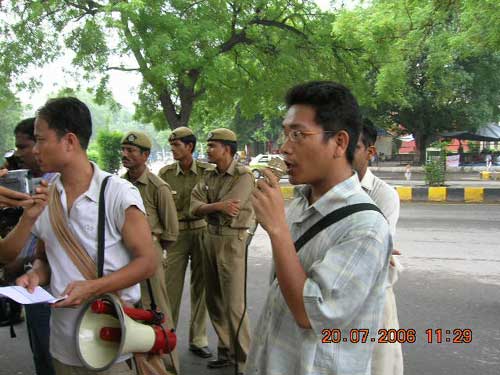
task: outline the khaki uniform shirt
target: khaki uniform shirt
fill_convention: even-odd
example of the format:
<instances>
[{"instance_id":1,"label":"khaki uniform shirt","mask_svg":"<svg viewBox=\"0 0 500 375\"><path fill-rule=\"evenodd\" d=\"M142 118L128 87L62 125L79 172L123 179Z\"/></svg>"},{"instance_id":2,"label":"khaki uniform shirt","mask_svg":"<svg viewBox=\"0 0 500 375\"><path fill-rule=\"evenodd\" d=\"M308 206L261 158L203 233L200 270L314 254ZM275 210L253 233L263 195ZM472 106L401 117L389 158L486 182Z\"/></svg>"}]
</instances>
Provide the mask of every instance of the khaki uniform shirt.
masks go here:
<instances>
[{"instance_id":1,"label":"khaki uniform shirt","mask_svg":"<svg viewBox=\"0 0 500 375\"><path fill-rule=\"evenodd\" d=\"M138 189L143 200L152 234L159 240L172 241L176 241L179 231L176 209L171 190L168 184L150 171L147 168L144 173L134 182L131 181ZM128 172L121 177L130 181Z\"/></svg>"},{"instance_id":2,"label":"khaki uniform shirt","mask_svg":"<svg viewBox=\"0 0 500 375\"><path fill-rule=\"evenodd\" d=\"M177 216L179 221L184 221L203 220L203 218L198 216L193 215L190 211L191 193L195 185L202 179L203 175L206 170L213 170L215 167L211 164L198 161L193 159L193 162L189 171L185 172L182 170L179 161L161 168L158 174L164 181L168 183L173 190L174 194L174 199L177 209Z\"/></svg>"},{"instance_id":3,"label":"khaki uniform shirt","mask_svg":"<svg viewBox=\"0 0 500 375\"><path fill-rule=\"evenodd\" d=\"M206 170L202 178L192 191L190 209L191 213L196 212L199 207L203 205L222 201L230 199L240 199L240 212L236 217L232 217L221 212L215 212L207 215L207 220L208 224L233 228L238 229L247 229L252 225L254 218L254 213L250 198L255 185L255 180L249 168L233 161L227 171L220 173L217 168L210 170Z\"/></svg>"}]
</instances>

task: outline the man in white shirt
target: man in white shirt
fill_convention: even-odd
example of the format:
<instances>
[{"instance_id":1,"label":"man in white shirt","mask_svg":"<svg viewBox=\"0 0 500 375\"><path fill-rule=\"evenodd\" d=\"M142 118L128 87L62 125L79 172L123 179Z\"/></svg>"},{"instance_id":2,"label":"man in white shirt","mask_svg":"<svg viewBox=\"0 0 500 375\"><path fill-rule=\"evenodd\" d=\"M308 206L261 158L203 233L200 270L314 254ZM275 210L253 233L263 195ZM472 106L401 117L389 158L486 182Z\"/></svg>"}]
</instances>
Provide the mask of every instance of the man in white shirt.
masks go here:
<instances>
[{"instance_id":1,"label":"man in white shirt","mask_svg":"<svg viewBox=\"0 0 500 375\"><path fill-rule=\"evenodd\" d=\"M394 237L396 229L396 224L399 217L400 204L399 197L395 189L374 175L368 168L369 161L376 153L375 143L377 136L377 130L370 120L364 118L362 131L358 140L354 157L353 168L357 171L362 187L379 207L386 218L389 224L391 235ZM403 375L403 362L401 344L397 342L395 343L385 343L375 344L372 360L372 375ZM386 287L386 300L383 311L381 328L386 329L399 329L399 325L395 298L393 287L398 278L398 274L402 267L392 253L390 262Z\"/></svg>"},{"instance_id":2,"label":"man in white shirt","mask_svg":"<svg viewBox=\"0 0 500 375\"><path fill-rule=\"evenodd\" d=\"M109 181L105 194L106 209L105 242L103 278L86 279L72 260L68 252L60 243L51 224L51 215L47 207L37 221L33 232L40 240L38 250L39 259L35 261L32 270L17 279L17 284L32 290L38 285L50 284L51 291L56 296L68 295L66 299L55 304L51 317L51 334L50 347L56 374L94 374L84 368L76 352L75 326L82 304L94 297L106 293L117 292L124 303L136 303L140 297L139 282L153 275L159 260L153 248L151 235L140 194L132 184L114 175ZM36 112L35 133L36 142L33 151L42 171L60 172L60 176L54 181L68 226L77 240L93 261L97 264L97 224L99 195L101 183L108 174L89 161L86 152L92 129L90 112L84 103L74 97L51 99ZM127 358L121 358L122 362L118 362L102 374L133 374L123 361Z\"/></svg>"}]
</instances>

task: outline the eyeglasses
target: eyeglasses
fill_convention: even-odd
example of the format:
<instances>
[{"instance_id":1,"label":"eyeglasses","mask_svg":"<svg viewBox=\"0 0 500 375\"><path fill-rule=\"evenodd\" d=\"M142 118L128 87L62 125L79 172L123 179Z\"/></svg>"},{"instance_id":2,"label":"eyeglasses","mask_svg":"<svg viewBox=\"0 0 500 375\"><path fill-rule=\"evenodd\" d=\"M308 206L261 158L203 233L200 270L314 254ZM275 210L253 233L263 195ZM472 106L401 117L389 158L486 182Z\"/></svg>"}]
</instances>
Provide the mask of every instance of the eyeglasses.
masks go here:
<instances>
[{"instance_id":1,"label":"eyeglasses","mask_svg":"<svg viewBox=\"0 0 500 375\"><path fill-rule=\"evenodd\" d=\"M323 131L317 132L309 131L295 130L291 130L287 133L289 134L281 133L281 134L278 140L279 145L280 144L284 144L287 140L288 138L291 142L296 143L300 142L303 140L308 136L319 134L330 133L336 133L336 131Z\"/></svg>"}]
</instances>

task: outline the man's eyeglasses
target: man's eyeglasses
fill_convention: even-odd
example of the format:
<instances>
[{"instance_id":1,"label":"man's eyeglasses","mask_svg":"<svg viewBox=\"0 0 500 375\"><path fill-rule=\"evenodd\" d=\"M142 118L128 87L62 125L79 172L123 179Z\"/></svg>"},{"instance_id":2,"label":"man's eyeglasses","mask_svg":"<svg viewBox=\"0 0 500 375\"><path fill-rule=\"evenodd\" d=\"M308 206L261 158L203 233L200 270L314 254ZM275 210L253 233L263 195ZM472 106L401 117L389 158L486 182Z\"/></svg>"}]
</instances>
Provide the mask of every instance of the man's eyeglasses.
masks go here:
<instances>
[{"instance_id":1,"label":"man's eyeglasses","mask_svg":"<svg viewBox=\"0 0 500 375\"><path fill-rule=\"evenodd\" d=\"M284 144L287 140L288 138L291 142L296 143L300 142L303 140L308 136L319 134L328 133L336 133L336 131L323 131L317 132L309 131L295 130L291 130L287 133L289 134L282 133L279 138L278 141L279 144Z\"/></svg>"}]
</instances>

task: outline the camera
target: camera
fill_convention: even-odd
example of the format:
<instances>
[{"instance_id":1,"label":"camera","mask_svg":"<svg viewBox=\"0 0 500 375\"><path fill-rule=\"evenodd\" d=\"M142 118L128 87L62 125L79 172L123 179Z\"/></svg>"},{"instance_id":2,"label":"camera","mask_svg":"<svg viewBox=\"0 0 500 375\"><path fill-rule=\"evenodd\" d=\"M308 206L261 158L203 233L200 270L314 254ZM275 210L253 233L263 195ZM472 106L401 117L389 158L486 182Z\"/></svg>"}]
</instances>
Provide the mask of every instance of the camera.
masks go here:
<instances>
[{"instance_id":1,"label":"camera","mask_svg":"<svg viewBox=\"0 0 500 375\"><path fill-rule=\"evenodd\" d=\"M34 178L30 170L26 169L18 169L16 170L9 170L7 175L0 177L0 186L19 192L34 195L36 187L40 184L42 178Z\"/></svg>"}]
</instances>

